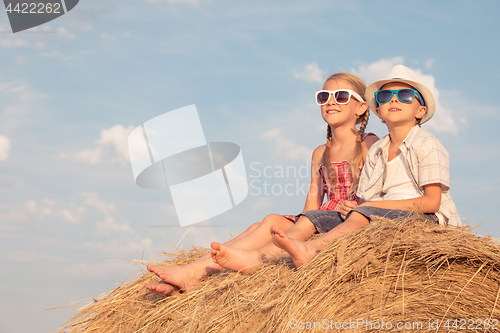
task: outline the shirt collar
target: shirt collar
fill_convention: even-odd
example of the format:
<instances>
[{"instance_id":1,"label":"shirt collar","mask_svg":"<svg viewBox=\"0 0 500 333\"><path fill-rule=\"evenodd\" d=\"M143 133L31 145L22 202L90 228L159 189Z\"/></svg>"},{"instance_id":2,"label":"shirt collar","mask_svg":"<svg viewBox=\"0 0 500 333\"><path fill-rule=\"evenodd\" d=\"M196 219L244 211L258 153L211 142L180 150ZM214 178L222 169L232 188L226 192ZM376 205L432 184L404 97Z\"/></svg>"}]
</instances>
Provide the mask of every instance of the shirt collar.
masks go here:
<instances>
[{"instance_id":1,"label":"shirt collar","mask_svg":"<svg viewBox=\"0 0 500 333\"><path fill-rule=\"evenodd\" d=\"M406 151L409 147L411 143L420 130L420 126L416 125L410 130L406 137L399 146L400 151L402 152ZM391 136L387 135L382 139L381 138L382 141L378 149L380 155L381 153L384 157L383 153L388 151L388 147L390 143L390 137Z\"/></svg>"},{"instance_id":2,"label":"shirt collar","mask_svg":"<svg viewBox=\"0 0 500 333\"><path fill-rule=\"evenodd\" d=\"M407 146L409 146L415 137L421 129L420 126L416 125L410 130L410 131L400 146L404 144Z\"/></svg>"}]
</instances>

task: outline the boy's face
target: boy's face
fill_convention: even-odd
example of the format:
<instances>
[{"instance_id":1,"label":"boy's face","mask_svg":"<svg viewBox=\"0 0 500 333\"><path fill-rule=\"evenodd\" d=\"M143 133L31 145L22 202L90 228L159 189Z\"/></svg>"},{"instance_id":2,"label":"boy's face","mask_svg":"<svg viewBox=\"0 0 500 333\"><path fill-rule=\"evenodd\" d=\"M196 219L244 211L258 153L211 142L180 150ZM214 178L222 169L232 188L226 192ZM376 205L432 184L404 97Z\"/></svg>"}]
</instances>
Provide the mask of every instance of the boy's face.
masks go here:
<instances>
[{"instance_id":1,"label":"boy's face","mask_svg":"<svg viewBox=\"0 0 500 333\"><path fill-rule=\"evenodd\" d=\"M414 126L416 124L416 120L422 118L426 112L426 107L421 105L416 95L411 103L403 103L398 99L397 94L394 94L389 102L379 105L375 111L379 116L383 120L388 124L397 124ZM398 82L385 84L381 89L396 90L407 88L414 89L413 87L407 84Z\"/></svg>"}]
</instances>

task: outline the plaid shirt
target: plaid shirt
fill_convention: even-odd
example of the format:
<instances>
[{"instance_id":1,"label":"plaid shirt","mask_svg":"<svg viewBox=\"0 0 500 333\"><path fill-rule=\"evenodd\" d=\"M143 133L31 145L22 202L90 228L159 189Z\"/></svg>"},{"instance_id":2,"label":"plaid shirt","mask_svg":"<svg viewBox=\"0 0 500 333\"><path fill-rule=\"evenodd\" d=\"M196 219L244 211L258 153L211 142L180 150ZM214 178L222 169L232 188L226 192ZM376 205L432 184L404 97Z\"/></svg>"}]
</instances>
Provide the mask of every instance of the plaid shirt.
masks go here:
<instances>
[{"instance_id":1,"label":"plaid shirt","mask_svg":"<svg viewBox=\"0 0 500 333\"><path fill-rule=\"evenodd\" d=\"M330 192L326 183L325 177L323 169L323 165L320 165L318 169L322 182L323 191L327 196L327 201L320 206L317 210L332 210L339 211L339 209L344 200L355 201L359 202L359 198L355 194L350 192L352 184L352 179L350 167L349 162L345 161L339 162L331 162L336 174L337 178L336 183L334 187L334 192Z\"/></svg>"},{"instance_id":2,"label":"plaid shirt","mask_svg":"<svg viewBox=\"0 0 500 333\"><path fill-rule=\"evenodd\" d=\"M419 188L423 197L424 194L424 186L430 184L441 183L442 192L440 208L436 214L441 224L445 225L460 226L461 222L455 206L449 193L450 184L449 167L449 154L439 141L428 131L415 125L410 131L404 141L400 144L399 149L405 158L405 166L409 169L412 179ZM382 191L383 185L383 175L388 155L388 149L390 141L389 135L388 135L372 145L368 153L365 164L363 168L357 192L358 197L366 201L379 201L384 200Z\"/></svg>"},{"instance_id":3,"label":"plaid shirt","mask_svg":"<svg viewBox=\"0 0 500 333\"><path fill-rule=\"evenodd\" d=\"M340 206L343 202L345 200L360 202L360 199L355 194L350 192L350 189L352 185L352 177L349 162L344 160L340 162L331 162L333 168L334 168L337 179L332 193L330 192L326 183L325 177L322 163L318 168L318 172L322 182L323 193L326 193L327 201L320 206L317 210L330 210L339 211ZM296 215L283 215L284 217L293 221Z\"/></svg>"}]
</instances>

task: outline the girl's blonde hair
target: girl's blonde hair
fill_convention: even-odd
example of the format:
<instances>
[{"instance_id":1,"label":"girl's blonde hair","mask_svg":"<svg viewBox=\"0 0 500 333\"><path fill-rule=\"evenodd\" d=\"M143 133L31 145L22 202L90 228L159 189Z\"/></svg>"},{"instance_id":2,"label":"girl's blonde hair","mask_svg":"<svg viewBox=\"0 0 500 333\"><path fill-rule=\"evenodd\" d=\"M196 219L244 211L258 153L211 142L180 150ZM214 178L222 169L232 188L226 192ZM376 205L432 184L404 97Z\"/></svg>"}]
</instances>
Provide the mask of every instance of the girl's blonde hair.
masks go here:
<instances>
[{"instance_id":1,"label":"girl's blonde hair","mask_svg":"<svg viewBox=\"0 0 500 333\"><path fill-rule=\"evenodd\" d=\"M356 120L356 124L360 124L359 129L359 135L356 141L356 145L349 162L352 179L352 185L350 189L350 193L354 193L356 191L364 161L362 154L361 140L364 135L365 129L368 123L370 111L368 106L364 113ZM328 188L332 193L337 181L337 176L330 162L330 151L332 135L330 126L327 123L327 140L326 147L322 159L322 166L325 176L325 180ZM326 81L333 79L343 81L351 85L354 91L360 95L366 101L365 97L366 85L359 77L346 73L337 73L330 76Z\"/></svg>"}]
</instances>

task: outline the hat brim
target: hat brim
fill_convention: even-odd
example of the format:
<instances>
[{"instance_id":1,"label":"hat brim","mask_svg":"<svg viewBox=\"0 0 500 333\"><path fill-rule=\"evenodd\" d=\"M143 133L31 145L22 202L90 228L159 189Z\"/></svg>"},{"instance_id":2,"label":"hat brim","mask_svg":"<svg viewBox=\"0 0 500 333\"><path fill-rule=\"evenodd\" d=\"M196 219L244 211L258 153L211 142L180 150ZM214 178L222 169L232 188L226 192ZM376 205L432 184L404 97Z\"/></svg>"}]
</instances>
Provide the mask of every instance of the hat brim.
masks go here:
<instances>
[{"instance_id":1,"label":"hat brim","mask_svg":"<svg viewBox=\"0 0 500 333\"><path fill-rule=\"evenodd\" d=\"M422 118L421 125L431 119L434 114L435 110L435 101L433 95L429 89L424 85L420 83L411 80L403 79L385 79L383 80L377 81L369 85L366 90L365 97L368 104L371 110L380 118L380 117L376 112L377 105L374 93L382 88L387 83L399 82L407 84L413 87L418 90L424 100L425 105L427 109L425 114Z\"/></svg>"}]
</instances>

